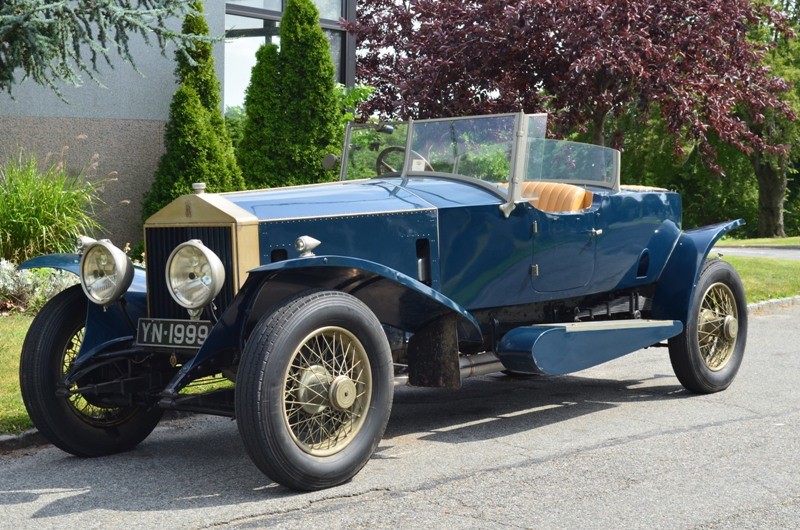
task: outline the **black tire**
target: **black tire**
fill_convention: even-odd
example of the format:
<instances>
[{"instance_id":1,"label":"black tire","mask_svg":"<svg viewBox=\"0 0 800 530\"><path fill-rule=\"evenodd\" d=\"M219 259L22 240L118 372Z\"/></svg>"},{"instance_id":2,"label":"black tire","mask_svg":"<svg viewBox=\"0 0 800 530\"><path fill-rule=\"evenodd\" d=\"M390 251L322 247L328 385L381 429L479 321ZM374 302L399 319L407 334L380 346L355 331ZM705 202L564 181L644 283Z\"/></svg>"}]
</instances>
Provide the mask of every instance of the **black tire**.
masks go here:
<instances>
[{"instance_id":1,"label":"black tire","mask_svg":"<svg viewBox=\"0 0 800 530\"><path fill-rule=\"evenodd\" d=\"M84 330L88 301L78 284L57 295L45 305L31 324L23 345L20 363L20 385L23 402L34 425L47 440L64 451L80 457L101 456L131 450L149 435L160 420L162 413L160 409L146 409L142 407L104 407L91 403L81 396L60 397L56 395L57 386L77 353Z\"/></svg>"},{"instance_id":2,"label":"black tire","mask_svg":"<svg viewBox=\"0 0 800 530\"><path fill-rule=\"evenodd\" d=\"M248 341L240 362L235 393L235 410L239 431L248 454L259 469L274 481L292 489L307 491L331 487L349 480L366 464L381 440L390 414L393 395L393 366L389 345L380 323L367 306L351 295L332 290L301 295L259 321Z\"/></svg>"},{"instance_id":3,"label":"black tire","mask_svg":"<svg viewBox=\"0 0 800 530\"><path fill-rule=\"evenodd\" d=\"M728 263L715 258L704 263L694 294L688 320L682 333L669 340L670 360L677 378L686 389L699 394L713 393L726 389L734 380L743 359L746 342L748 320L746 299L742 283L734 268Z\"/></svg>"}]
</instances>

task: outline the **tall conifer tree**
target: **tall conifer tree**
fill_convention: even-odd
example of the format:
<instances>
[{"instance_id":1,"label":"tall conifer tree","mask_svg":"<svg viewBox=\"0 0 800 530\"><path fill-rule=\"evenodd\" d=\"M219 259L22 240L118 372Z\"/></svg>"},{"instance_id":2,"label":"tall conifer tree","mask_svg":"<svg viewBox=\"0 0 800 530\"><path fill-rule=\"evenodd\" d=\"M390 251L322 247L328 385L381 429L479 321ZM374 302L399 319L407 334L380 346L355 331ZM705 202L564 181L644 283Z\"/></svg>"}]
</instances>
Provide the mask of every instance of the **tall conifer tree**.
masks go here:
<instances>
[{"instance_id":1,"label":"tall conifer tree","mask_svg":"<svg viewBox=\"0 0 800 530\"><path fill-rule=\"evenodd\" d=\"M195 182L205 182L209 192L220 192L242 189L244 185L221 111L220 83L215 73L211 42L198 41L186 51L195 64L192 64L184 53L176 53L176 73L180 86L173 97L165 138L166 151L159 163L151 190L145 197L143 205L143 220L182 194L191 193L191 184ZM209 35L209 28L202 14L202 1L192 3L196 13L187 16L181 28L184 35Z\"/></svg>"},{"instance_id":2,"label":"tall conifer tree","mask_svg":"<svg viewBox=\"0 0 800 530\"><path fill-rule=\"evenodd\" d=\"M319 182L333 177L330 173L326 174L321 166L322 156L339 146L334 146L339 118L339 112L335 86L335 72L330 53L330 46L319 24L319 12L311 0L288 0L280 28L281 45L279 49L273 45L265 45L259 50L245 101L246 119L242 141L237 152L247 187L278 186Z\"/></svg>"}]
</instances>

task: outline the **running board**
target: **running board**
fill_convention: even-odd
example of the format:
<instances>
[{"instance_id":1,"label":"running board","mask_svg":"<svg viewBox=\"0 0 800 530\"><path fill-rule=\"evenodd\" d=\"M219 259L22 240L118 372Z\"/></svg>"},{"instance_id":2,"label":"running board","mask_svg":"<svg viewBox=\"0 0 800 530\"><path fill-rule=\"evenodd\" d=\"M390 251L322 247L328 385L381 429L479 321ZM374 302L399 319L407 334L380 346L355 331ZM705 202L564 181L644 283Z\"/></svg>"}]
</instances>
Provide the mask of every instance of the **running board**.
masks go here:
<instances>
[{"instance_id":1,"label":"running board","mask_svg":"<svg viewBox=\"0 0 800 530\"><path fill-rule=\"evenodd\" d=\"M631 319L627 320L557 323L518 327L505 334L497 347L497 356L508 370L522 372L561 375L592 367L655 344L680 334L684 326L680 321Z\"/></svg>"}]
</instances>

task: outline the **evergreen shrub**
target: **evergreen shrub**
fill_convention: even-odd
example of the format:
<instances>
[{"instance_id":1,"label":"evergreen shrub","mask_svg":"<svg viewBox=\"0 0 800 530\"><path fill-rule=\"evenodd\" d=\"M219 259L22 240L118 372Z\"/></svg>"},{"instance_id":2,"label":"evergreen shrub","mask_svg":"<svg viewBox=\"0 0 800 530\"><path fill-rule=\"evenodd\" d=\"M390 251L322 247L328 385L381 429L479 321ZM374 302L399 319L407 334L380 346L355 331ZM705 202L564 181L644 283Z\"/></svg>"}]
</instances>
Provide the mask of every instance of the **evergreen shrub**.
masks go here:
<instances>
[{"instance_id":1,"label":"evergreen shrub","mask_svg":"<svg viewBox=\"0 0 800 530\"><path fill-rule=\"evenodd\" d=\"M199 41L188 48L188 56L180 52L176 53L176 76L180 84L173 97L165 137L165 153L160 160L150 192L144 196L142 212L143 221L182 194L191 193L191 183L206 182L208 192L222 192L242 189L244 184L221 110L220 84L216 76L211 42ZM186 35L209 35L209 28L202 14L202 1L192 3L198 14L186 16L181 32Z\"/></svg>"},{"instance_id":2,"label":"evergreen shrub","mask_svg":"<svg viewBox=\"0 0 800 530\"><path fill-rule=\"evenodd\" d=\"M320 182L337 178L335 172L324 172L321 162L325 154L339 151L340 127L339 99L335 89L335 70L331 59L329 43L319 24L319 12L311 0L288 0L280 28L280 49L272 44L262 46L257 53L257 62L252 71L251 80L246 92L245 106L246 116L242 140L236 153L247 185L251 188L293 185Z\"/></svg>"}]
</instances>

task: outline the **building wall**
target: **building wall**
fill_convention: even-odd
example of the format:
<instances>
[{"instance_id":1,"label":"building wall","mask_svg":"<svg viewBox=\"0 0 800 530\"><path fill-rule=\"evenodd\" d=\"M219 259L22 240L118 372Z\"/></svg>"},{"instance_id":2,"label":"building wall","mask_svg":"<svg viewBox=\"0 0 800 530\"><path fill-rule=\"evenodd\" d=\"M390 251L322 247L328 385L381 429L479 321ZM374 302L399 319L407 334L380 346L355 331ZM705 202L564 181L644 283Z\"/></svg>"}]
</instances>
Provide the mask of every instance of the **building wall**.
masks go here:
<instances>
[{"instance_id":1,"label":"building wall","mask_svg":"<svg viewBox=\"0 0 800 530\"><path fill-rule=\"evenodd\" d=\"M139 38L131 39L131 50L142 76L127 64L116 60L114 69L99 61L100 73L96 75L105 88L86 78L82 87L63 86L65 103L49 89L37 85L28 79L13 87L13 98L6 93L0 94L0 157L14 156L20 149L35 153L40 161L50 153L58 154L67 145L66 162L71 171L78 172L85 168L94 155L98 154L98 166L92 177L104 181L102 197L104 204L98 205L96 214L106 233L94 235L108 237L120 247L127 242L134 244L142 240L141 205L143 194L150 189L153 175L163 151L164 127L168 118L170 101L176 88L174 50L170 47L163 57L158 47L149 47ZM224 2L206 2L205 13L212 35L224 35ZM223 79L223 41L215 44L214 55L218 78ZM176 19L174 28L179 29L181 21Z\"/></svg>"}]
</instances>

